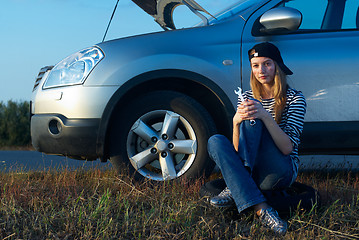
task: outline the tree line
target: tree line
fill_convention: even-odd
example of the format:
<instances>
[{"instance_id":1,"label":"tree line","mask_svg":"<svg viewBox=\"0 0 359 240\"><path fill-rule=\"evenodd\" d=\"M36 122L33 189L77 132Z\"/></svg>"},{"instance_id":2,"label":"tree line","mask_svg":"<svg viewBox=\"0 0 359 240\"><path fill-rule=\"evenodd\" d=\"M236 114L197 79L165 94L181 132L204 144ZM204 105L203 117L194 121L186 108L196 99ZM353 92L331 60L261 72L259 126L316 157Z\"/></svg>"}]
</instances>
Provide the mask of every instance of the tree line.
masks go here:
<instances>
[{"instance_id":1,"label":"tree line","mask_svg":"<svg viewBox=\"0 0 359 240\"><path fill-rule=\"evenodd\" d=\"M30 127L30 118L29 103L25 101L16 102L16 101L9 100L6 104L0 101L0 147L28 146L31 144Z\"/></svg>"}]
</instances>

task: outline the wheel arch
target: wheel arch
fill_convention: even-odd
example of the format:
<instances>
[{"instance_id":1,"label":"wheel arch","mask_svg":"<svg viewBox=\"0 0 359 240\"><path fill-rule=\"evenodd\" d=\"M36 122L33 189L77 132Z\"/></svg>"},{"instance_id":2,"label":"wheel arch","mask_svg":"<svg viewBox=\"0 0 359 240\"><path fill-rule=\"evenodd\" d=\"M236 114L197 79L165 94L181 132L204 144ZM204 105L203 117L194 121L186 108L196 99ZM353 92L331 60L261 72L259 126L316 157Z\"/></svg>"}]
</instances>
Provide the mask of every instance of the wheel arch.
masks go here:
<instances>
[{"instance_id":1,"label":"wheel arch","mask_svg":"<svg viewBox=\"0 0 359 240\"><path fill-rule=\"evenodd\" d=\"M96 148L97 154L102 161L107 161L109 153L107 147L109 139L109 131L111 127L111 121L122 105L131 99L146 92L162 90L170 90L179 92L190 96L204 106L214 120L218 132L229 137L231 132L231 124L233 115L235 110L230 100L223 90L214 82L202 75L184 70L170 69L165 70L158 70L145 73L137 76L128 81L117 90L111 98L106 106L100 122Z\"/></svg>"}]
</instances>

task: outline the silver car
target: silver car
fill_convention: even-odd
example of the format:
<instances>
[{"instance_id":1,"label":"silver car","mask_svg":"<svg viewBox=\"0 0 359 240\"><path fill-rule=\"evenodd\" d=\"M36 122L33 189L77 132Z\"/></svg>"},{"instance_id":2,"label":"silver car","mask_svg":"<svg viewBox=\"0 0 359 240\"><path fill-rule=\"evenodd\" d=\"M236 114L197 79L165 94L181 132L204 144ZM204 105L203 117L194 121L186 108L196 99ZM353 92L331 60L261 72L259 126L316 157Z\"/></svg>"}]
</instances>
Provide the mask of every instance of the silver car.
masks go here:
<instances>
[{"instance_id":1,"label":"silver car","mask_svg":"<svg viewBox=\"0 0 359 240\"><path fill-rule=\"evenodd\" d=\"M192 0L132 0L140 7L153 17L166 31L102 42L74 53L53 67L43 67L35 83L31 103L31 131L33 146L39 151L51 154L58 154L80 159L110 161L117 169L128 168L139 178L147 178L160 181L181 178L191 178L210 174L215 164L208 158L206 147L208 138L215 133L221 133L231 138L231 124L237 101L234 91L239 87L245 90L249 89L250 68L247 52L257 42L269 41L278 46L286 63L294 73L288 83L294 88L302 91L306 97L308 106L300 153L305 154L359 154L359 16L358 12L359 0L294 0L290 1L270 0L243 0L213 16ZM176 30L172 17L173 8L183 3L202 19L201 23L191 28Z\"/></svg>"}]
</instances>

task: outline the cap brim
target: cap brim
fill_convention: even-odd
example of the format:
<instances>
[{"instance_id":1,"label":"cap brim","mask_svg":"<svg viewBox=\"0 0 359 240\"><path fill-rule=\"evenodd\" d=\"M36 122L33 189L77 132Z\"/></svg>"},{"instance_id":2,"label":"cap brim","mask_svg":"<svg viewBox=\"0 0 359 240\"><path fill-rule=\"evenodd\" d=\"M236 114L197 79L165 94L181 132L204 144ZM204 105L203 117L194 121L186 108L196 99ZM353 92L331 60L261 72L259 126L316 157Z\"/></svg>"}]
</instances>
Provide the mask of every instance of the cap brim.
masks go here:
<instances>
[{"instance_id":1,"label":"cap brim","mask_svg":"<svg viewBox=\"0 0 359 240\"><path fill-rule=\"evenodd\" d=\"M292 75L293 73L287 66L281 63L278 63L279 66L286 75Z\"/></svg>"}]
</instances>

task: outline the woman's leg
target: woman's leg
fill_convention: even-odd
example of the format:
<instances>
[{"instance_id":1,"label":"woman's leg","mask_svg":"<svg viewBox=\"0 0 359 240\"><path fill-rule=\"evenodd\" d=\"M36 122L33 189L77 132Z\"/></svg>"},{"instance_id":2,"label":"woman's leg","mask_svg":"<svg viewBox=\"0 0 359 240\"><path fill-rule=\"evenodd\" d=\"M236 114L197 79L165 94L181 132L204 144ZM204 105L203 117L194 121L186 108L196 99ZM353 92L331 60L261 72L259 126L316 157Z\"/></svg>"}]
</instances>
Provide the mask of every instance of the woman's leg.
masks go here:
<instances>
[{"instance_id":1,"label":"woman's leg","mask_svg":"<svg viewBox=\"0 0 359 240\"><path fill-rule=\"evenodd\" d=\"M222 174L236 204L239 212L253 206L262 224L278 234L283 235L287 232L287 223L280 218L275 210L266 204L266 198L262 195L261 190L284 188L290 185L292 180L293 170L290 157L283 155L275 145L269 133L261 121L257 120L255 125L250 124L249 121L244 121L240 127L240 137L239 141L238 152L236 152L230 141L225 137L221 135L215 135L210 138L208 142L208 151L211 157L217 164L221 170Z\"/></svg>"},{"instance_id":2,"label":"woman's leg","mask_svg":"<svg viewBox=\"0 0 359 240\"><path fill-rule=\"evenodd\" d=\"M246 164L251 170L251 177L257 185L260 190L268 190L283 189L287 187L291 184L293 177L293 171L292 162L290 156L283 155L275 144L267 129L263 125L262 121L256 120L256 127L248 123L248 121L241 125L240 133L243 138L239 142L239 147L245 147L245 150L241 149L239 153L245 160ZM276 234L284 235L287 230L287 223L280 218L277 212L264 201L253 205L254 209L262 225L273 230ZM260 136L259 136L256 128L261 129Z\"/></svg>"},{"instance_id":3,"label":"woman's leg","mask_svg":"<svg viewBox=\"0 0 359 240\"><path fill-rule=\"evenodd\" d=\"M250 124L250 121L244 121L240 127L240 139L237 153L232 144L227 138L221 135L215 135L210 138L208 142L208 150L211 158L216 162L220 169L227 185L231 191L233 197L236 203L239 212L249 207L266 201L260 190L266 190L286 188L291 184L293 173L292 165L290 157L283 155L275 145L271 137L261 121L257 120L255 125Z\"/></svg>"},{"instance_id":4,"label":"woman's leg","mask_svg":"<svg viewBox=\"0 0 359 240\"><path fill-rule=\"evenodd\" d=\"M267 129L263 128L261 140L253 169L252 177L258 186L261 190L273 190L284 189L290 186L294 179L294 175L292 159L289 155L284 155L278 148L275 144Z\"/></svg>"},{"instance_id":5,"label":"woman's leg","mask_svg":"<svg viewBox=\"0 0 359 240\"><path fill-rule=\"evenodd\" d=\"M238 211L240 212L247 208L259 203L266 201L250 174L247 168L244 164L235 150L232 144L225 136L221 135L214 135L209 139L208 144L208 151L210 156L216 163L220 169L227 186L230 190L237 207Z\"/></svg>"},{"instance_id":6,"label":"woman's leg","mask_svg":"<svg viewBox=\"0 0 359 240\"><path fill-rule=\"evenodd\" d=\"M274 190L287 188L292 183L293 175L293 168L292 161L289 155L282 154L274 142L268 131L260 120L257 120L255 125L251 125L249 121L245 121L241 124L240 133L241 135L238 148L238 153L241 159L243 159L245 165L250 168L252 177L256 183L260 190Z\"/></svg>"}]
</instances>

